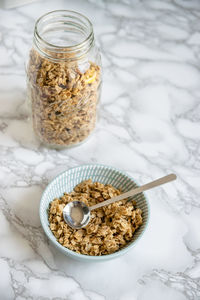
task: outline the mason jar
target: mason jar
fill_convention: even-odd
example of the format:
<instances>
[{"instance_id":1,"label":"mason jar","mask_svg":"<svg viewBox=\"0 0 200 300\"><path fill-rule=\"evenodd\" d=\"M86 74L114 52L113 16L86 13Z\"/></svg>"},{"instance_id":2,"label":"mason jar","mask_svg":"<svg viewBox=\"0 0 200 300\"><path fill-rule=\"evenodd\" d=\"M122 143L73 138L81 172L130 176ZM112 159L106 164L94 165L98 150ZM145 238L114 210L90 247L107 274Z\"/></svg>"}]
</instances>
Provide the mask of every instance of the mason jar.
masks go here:
<instances>
[{"instance_id":1,"label":"mason jar","mask_svg":"<svg viewBox=\"0 0 200 300\"><path fill-rule=\"evenodd\" d=\"M97 111L100 93L101 83L101 61L98 49L95 45L93 27L88 18L81 14L73 11L63 10L58 10L47 13L38 19L35 26L33 44L29 57L27 68L27 89L28 99L30 106L32 123L35 134L40 141L46 145L57 148L68 147L80 144L89 137L95 128L97 116Z\"/></svg>"}]
</instances>

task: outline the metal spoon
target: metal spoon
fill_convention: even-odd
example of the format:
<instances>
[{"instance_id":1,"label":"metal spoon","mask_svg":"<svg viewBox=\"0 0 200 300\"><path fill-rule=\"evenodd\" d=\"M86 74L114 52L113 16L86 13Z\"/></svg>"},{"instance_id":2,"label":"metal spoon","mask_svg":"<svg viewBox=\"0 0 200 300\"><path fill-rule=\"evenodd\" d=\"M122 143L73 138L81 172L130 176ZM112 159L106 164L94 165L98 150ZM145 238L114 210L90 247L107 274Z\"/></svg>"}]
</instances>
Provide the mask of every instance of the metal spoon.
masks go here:
<instances>
[{"instance_id":1,"label":"metal spoon","mask_svg":"<svg viewBox=\"0 0 200 300\"><path fill-rule=\"evenodd\" d=\"M124 199L138 194L145 191L164 184L174 180L177 178L175 174L170 174L168 175L160 178L156 180L139 187L131 190L118 196L114 197L110 199L99 203L90 207L89 207L84 203L80 201L74 201L70 202L64 207L63 212L63 216L66 223L71 227L75 229L79 229L86 226L89 223L90 219L90 212L95 209L105 206Z\"/></svg>"}]
</instances>

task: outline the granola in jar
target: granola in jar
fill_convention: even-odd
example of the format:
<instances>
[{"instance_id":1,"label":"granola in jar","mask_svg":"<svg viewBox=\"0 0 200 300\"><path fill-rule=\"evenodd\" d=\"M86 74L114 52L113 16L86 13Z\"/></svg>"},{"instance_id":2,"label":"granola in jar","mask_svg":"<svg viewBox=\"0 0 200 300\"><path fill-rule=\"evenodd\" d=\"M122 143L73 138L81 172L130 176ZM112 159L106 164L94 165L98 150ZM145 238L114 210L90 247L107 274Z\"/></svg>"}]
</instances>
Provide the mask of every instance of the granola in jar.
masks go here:
<instances>
[{"instance_id":1,"label":"granola in jar","mask_svg":"<svg viewBox=\"0 0 200 300\"><path fill-rule=\"evenodd\" d=\"M77 13L69 12L75 17L83 18L86 28L90 25L90 31L86 32L85 35L90 34L90 38L84 38L82 43L77 44L67 47L50 44L44 39L49 39L49 34L45 37L46 31L40 24L41 20L47 18L49 14L45 15L36 23L34 45L30 53L29 61L27 67L27 74L28 96L31 108L33 129L37 137L45 144L51 146L70 146L78 144L85 140L93 131L96 124L101 78L100 58L97 50L94 45L94 38L91 23L87 24L88 20ZM53 27L60 18L60 11L50 13L55 17L50 19ZM74 22L78 22L76 18L71 25L73 30ZM62 14L62 19L66 16ZM68 19L68 15L64 10ZM41 33L38 34L39 29Z\"/></svg>"}]
</instances>

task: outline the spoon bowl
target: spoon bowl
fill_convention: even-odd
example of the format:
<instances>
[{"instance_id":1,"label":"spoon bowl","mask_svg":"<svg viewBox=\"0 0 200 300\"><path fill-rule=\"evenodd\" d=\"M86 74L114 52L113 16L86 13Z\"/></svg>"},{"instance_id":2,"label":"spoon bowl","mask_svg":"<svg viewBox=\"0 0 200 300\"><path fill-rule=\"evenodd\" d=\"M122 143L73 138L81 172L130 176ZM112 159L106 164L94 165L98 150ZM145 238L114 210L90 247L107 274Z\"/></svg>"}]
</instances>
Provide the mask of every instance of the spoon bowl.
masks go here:
<instances>
[{"instance_id":1,"label":"spoon bowl","mask_svg":"<svg viewBox=\"0 0 200 300\"><path fill-rule=\"evenodd\" d=\"M79 229L86 226L89 223L90 219L90 211L88 206L84 203L80 201L74 201L70 202L64 207L63 212L63 217L65 222L71 227L75 229Z\"/></svg>"}]
</instances>

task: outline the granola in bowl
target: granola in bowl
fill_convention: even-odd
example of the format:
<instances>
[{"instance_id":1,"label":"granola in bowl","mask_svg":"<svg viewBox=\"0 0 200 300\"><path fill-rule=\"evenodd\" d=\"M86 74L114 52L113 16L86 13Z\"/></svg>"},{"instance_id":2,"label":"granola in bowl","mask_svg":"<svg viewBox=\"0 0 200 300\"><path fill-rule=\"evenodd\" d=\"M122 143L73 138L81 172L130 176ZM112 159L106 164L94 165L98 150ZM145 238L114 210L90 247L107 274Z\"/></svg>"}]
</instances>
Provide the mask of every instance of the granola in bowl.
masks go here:
<instances>
[{"instance_id":1,"label":"granola in bowl","mask_svg":"<svg viewBox=\"0 0 200 300\"><path fill-rule=\"evenodd\" d=\"M27 74L28 96L31 108L33 128L36 135L44 144L51 146L70 146L83 142L93 131L96 124L97 107L99 96L101 68L96 64L89 61L82 63L75 61L59 61L50 60L40 55L36 50L32 49L30 53L29 63L27 69Z\"/></svg>"},{"instance_id":2,"label":"granola in bowl","mask_svg":"<svg viewBox=\"0 0 200 300\"><path fill-rule=\"evenodd\" d=\"M49 227L59 243L63 246L78 253L93 256L99 256L113 253L124 247L127 243L131 241L135 231L143 224L142 215L142 211L140 208L136 208L136 203L132 201L125 204L124 200L109 205L95 210L91 212L91 221L85 228L79 229L73 229L64 222L62 211L66 204L74 200L83 201L86 205L91 206L97 203L121 194L120 190L115 188L109 184L104 185L104 184L98 182L94 182L90 179L84 181L77 185L71 193L65 193L62 197L54 199L50 204L48 213Z\"/></svg>"}]
</instances>

